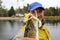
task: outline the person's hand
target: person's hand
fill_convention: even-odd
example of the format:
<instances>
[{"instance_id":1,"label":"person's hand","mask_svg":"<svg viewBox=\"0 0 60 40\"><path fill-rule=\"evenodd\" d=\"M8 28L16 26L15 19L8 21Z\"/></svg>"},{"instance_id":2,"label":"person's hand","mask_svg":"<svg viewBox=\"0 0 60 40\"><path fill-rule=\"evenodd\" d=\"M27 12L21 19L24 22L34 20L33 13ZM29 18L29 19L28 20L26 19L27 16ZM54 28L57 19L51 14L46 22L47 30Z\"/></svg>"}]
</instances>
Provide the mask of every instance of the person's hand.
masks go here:
<instances>
[{"instance_id":1,"label":"person's hand","mask_svg":"<svg viewBox=\"0 0 60 40\"><path fill-rule=\"evenodd\" d=\"M37 40L35 38L31 38L26 37L22 38L17 39L19 40Z\"/></svg>"}]
</instances>

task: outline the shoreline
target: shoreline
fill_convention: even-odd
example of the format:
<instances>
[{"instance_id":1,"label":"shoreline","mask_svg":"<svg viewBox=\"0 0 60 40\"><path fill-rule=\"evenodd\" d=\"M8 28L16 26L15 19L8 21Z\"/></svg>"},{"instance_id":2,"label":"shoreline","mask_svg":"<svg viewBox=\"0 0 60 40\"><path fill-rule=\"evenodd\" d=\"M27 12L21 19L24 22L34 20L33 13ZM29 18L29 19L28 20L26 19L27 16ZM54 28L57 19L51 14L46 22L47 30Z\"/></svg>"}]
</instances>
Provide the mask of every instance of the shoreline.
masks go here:
<instances>
[{"instance_id":1,"label":"shoreline","mask_svg":"<svg viewBox=\"0 0 60 40\"><path fill-rule=\"evenodd\" d=\"M44 16L44 19L47 21L60 21L60 16ZM0 17L0 20L19 20L23 19L23 17Z\"/></svg>"}]
</instances>

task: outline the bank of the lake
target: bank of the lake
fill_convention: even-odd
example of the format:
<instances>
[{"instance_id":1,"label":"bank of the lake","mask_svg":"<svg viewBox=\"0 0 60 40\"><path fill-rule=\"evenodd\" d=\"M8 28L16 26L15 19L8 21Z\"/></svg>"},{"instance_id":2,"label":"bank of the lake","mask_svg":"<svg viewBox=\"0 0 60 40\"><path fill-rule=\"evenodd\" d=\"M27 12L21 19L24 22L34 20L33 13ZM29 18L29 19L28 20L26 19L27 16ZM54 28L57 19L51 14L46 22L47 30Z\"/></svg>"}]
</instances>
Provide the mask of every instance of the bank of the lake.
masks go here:
<instances>
[{"instance_id":1,"label":"bank of the lake","mask_svg":"<svg viewBox=\"0 0 60 40\"><path fill-rule=\"evenodd\" d=\"M53 20L57 21L60 21L60 16L44 16L44 19L50 21L55 21ZM24 17L0 17L0 20L19 20L23 18Z\"/></svg>"},{"instance_id":2,"label":"bank of the lake","mask_svg":"<svg viewBox=\"0 0 60 40\"><path fill-rule=\"evenodd\" d=\"M60 16L44 16L44 19L47 20L51 21L55 20L56 22L56 20L60 21Z\"/></svg>"}]
</instances>

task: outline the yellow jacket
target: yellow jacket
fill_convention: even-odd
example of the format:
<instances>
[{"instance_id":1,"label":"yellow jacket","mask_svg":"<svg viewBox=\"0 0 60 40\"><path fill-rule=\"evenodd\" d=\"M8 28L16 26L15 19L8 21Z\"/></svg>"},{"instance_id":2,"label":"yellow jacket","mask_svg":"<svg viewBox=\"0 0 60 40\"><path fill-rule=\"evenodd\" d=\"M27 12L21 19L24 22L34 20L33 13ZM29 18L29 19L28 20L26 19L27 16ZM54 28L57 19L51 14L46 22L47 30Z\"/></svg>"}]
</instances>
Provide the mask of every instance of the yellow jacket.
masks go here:
<instances>
[{"instance_id":1,"label":"yellow jacket","mask_svg":"<svg viewBox=\"0 0 60 40\"><path fill-rule=\"evenodd\" d=\"M44 24L42 27L43 28L38 28L38 36L39 40L50 40L50 35L48 31L48 30ZM26 25L25 25L18 31L21 32L25 32L25 29ZM27 17L28 19L29 15L29 13ZM26 20L25 19L25 21L26 21Z\"/></svg>"}]
</instances>

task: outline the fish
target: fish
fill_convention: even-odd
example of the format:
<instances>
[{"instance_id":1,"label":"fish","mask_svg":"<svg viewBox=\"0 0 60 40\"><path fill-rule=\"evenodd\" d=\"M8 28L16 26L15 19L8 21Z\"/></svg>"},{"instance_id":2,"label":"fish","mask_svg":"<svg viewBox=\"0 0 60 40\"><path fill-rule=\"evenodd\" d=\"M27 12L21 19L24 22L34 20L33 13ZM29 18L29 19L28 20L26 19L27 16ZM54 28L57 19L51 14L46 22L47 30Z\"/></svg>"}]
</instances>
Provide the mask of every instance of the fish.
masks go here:
<instances>
[{"instance_id":1,"label":"fish","mask_svg":"<svg viewBox=\"0 0 60 40\"><path fill-rule=\"evenodd\" d=\"M36 28L34 24L34 20L33 19L29 19L31 20L28 20L26 26L24 34L24 37L35 38L36 38Z\"/></svg>"}]
</instances>

